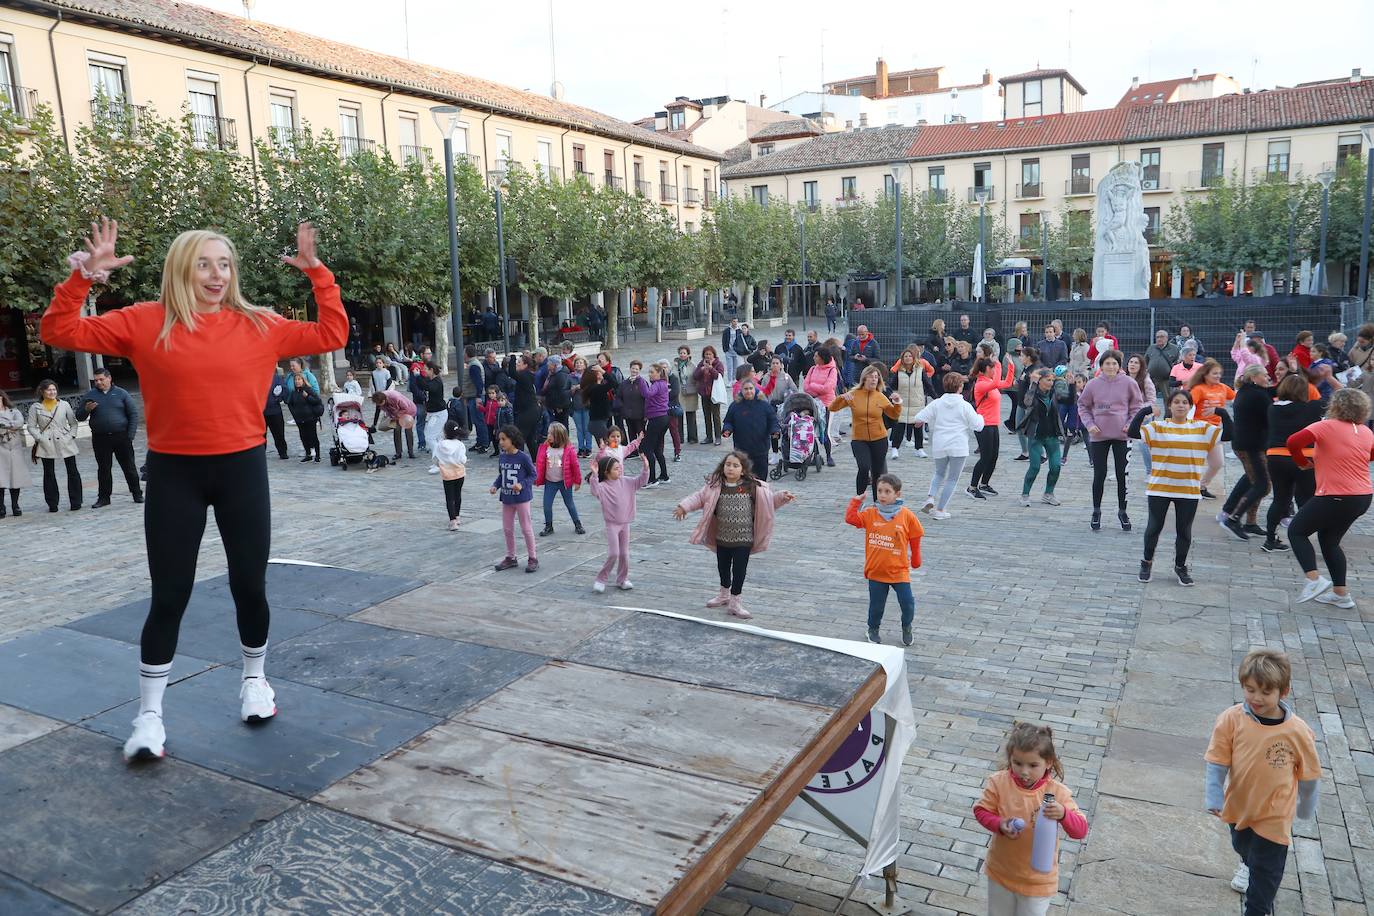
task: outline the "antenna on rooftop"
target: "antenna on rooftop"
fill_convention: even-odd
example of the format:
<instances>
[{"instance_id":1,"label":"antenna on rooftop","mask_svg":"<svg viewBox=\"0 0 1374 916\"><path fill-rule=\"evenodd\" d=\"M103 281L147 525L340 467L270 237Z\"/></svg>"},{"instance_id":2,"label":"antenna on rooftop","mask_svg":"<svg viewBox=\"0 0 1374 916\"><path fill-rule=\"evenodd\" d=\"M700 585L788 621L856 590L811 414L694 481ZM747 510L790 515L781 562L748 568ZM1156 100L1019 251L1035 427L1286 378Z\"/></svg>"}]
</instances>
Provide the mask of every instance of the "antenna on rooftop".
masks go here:
<instances>
[{"instance_id":1,"label":"antenna on rooftop","mask_svg":"<svg viewBox=\"0 0 1374 916\"><path fill-rule=\"evenodd\" d=\"M245 14L248 19L252 21L253 11L255 6L256 0L242 0L242 3L245 10Z\"/></svg>"},{"instance_id":2,"label":"antenna on rooftop","mask_svg":"<svg viewBox=\"0 0 1374 916\"><path fill-rule=\"evenodd\" d=\"M553 0L549 0L548 7L549 37L551 77L550 95L556 100L562 100L564 95L564 86L557 80L556 67L555 28L554 19L554 7Z\"/></svg>"},{"instance_id":3,"label":"antenna on rooftop","mask_svg":"<svg viewBox=\"0 0 1374 916\"><path fill-rule=\"evenodd\" d=\"M403 12L403 23L404 37L405 55L407 59L411 59L410 44L410 36L408 22L408 0L402 0Z\"/></svg>"}]
</instances>

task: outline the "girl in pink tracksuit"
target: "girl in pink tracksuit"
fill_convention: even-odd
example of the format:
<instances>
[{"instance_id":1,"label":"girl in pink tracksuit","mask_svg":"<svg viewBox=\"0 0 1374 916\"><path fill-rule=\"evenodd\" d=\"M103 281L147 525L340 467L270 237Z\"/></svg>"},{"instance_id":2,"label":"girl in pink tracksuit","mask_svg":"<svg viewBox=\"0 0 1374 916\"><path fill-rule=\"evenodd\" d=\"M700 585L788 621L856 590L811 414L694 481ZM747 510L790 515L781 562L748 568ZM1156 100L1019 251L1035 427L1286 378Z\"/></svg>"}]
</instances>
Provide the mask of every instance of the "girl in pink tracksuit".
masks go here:
<instances>
[{"instance_id":1,"label":"girl in pink tracksuit","mask_svg":"<svg viewBox=\"0 0 1374 916\"><path fill-rule=\"evenodd\" d=\"M622 462L616 456L601 456L590 471L589 482L592 493L601 503L608 545L608 557L593 583L593 590L598 593L604 592L612 567L618 565L616 586L622 590L629 590L634 587L628 578L629 553L628 548L628 526L635 519L637 491L646 485L649 475L649 465L647 461L642 462L641 474L635 478L624 477Z\"/></svg>"},{"instance_id":2,"label":"girl in pink tracksuit","mask_svg":"<svg viewBox=\"0 0 1374 916\"><path fill-rule=\"evenodd\" d=\"M765 481L745 474L744 469L748 460L744 452L733 450L726 455L703 487L680 502L674 511L674 517L681 522L690 512L700 509L703 515L688 541L693 544L700 544L715 551L721 585L718 595L705 603L707 607L726 607L729 614L746 620L752 616L741 604L741 594L750 556L767 549L774 526L776 509L794 500L795 496L787 491L773 492Z\"/></svg>"}]
</instances>

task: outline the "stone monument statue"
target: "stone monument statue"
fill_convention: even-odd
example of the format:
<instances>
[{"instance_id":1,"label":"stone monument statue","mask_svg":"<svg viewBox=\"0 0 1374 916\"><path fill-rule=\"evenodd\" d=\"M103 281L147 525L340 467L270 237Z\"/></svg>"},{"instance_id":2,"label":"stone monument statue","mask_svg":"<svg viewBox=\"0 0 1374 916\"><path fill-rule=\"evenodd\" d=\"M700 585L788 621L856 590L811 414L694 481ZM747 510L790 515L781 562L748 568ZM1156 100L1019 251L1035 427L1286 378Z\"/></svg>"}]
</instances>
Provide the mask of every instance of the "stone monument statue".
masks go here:
<instances>
[{"instance_id":1,"label":"stone monument statue","mask_svg":"<svg viewBox=\"0 0 1374 916\"><path fill-rule=\"evenodd\" d=\"M1148 223L1144 213L1141 183L1142 169L1139 163L1131 161L1116 164L1099 183L1097 199L1097 226L1094 235L1094 253L1092 287L1094 300L1146 299L1149 295L1150 267L1148 245L1143 235Z\"/></svg>"}]
</instances>

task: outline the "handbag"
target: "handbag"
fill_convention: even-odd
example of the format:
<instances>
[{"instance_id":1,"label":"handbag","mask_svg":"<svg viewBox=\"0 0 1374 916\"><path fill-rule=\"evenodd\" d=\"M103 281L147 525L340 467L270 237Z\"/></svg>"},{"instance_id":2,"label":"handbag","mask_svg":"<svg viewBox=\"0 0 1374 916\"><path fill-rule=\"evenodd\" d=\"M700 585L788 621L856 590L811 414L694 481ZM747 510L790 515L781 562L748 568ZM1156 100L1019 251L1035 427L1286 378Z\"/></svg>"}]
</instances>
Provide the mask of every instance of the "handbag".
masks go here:
<instances>
[{"instance_id":1,"label":"handbag","mask_svg":"<svg viewBox=\"0 0 1374 916\"><path fill-rule=\"evenodd\" d=\"M712 384L711 391L711 398L712 402L719 405L723 405L729 401L729 393L724 380L722 376L717 375Z\"/></svg>"}]
</instances>

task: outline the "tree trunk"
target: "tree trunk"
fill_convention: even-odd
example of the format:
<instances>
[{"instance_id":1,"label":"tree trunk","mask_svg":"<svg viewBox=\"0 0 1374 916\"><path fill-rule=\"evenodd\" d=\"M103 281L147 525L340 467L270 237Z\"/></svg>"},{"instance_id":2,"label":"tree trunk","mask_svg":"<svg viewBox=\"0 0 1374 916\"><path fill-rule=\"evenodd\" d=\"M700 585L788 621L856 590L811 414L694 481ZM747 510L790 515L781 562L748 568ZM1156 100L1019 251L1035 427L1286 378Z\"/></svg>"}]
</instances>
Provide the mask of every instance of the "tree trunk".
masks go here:
<instances>
[{"instance_id":1,"label":"tree trunk","mask_svg":"<svg viewBox=\"0 0 1374 916\"><path fill-rule=\"evenodd\" d=\"M747 282L743 284L743 294L740 299L744 314L742 324L747 324L752 326L754 320L753 315L753 298L754 284Z\"/></svg>"},{"instance_id":2,"label":"tree trunk","mask_svg":"<svg viewBox=\"0 0 1374 916\"><path fill-rule=\"evenodd\" d=\"M451 318L451 313L446 312L442 313L436 312L435 319L435 361L440 369L440 377L446 376L448 369L449 334ZM458 364L462 365L462 354L458 354Z\"/></svg>"},{"instance_id":3,"label":"tree trunk","mask_svg":"<svg viewBox=\"0 0 1374 916\"><path fill-rule=\"evenodd\" d=\"M320 369L316 376L320 386L320 396L322 400L327 402L332 395L338 388L336 378L335 359L337 351L318 354Z\"/></svg>"},{"instance_id":4,"label":"tree trunk","mask_svg":"<svg viewBox=\"0 0 1374 916\"><path fill-rule=\"evenodd\" d=\"M788 323L790 319L790 285L784 284L782 287L783 293L781 307L781 315L785 327Z\"/></svg>"},{"instance_id":5,"label":"tree trunk","mask_svg":"<svg viewBox=\"0 0 1374 916\"><path fill-rule=\"evenodd\" d=\"M606 315L606 324L604 346L606 350L615 350L618 346L618 338L617 327L620 301L623 291L617 291L605 305Z\"/></svg>"},{"instance_id":6,"label":"tree trunk","mask_svg":"<svg viewBox=\"0 0 1374 916\"><path fill-rule=\"evenodd\" d=\"M655 289L656 299L656 305L654 309L654 334L656 343L661 343L663 338L663 311L665 307L665 291L660 289Z\"/></svg>"}]
</instances>

